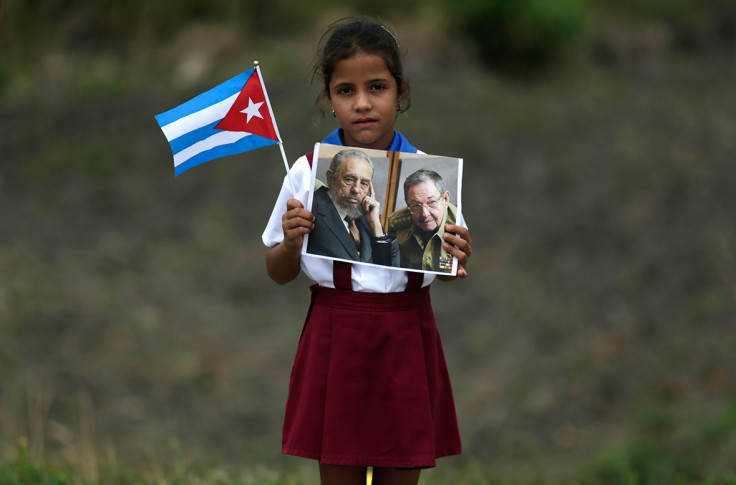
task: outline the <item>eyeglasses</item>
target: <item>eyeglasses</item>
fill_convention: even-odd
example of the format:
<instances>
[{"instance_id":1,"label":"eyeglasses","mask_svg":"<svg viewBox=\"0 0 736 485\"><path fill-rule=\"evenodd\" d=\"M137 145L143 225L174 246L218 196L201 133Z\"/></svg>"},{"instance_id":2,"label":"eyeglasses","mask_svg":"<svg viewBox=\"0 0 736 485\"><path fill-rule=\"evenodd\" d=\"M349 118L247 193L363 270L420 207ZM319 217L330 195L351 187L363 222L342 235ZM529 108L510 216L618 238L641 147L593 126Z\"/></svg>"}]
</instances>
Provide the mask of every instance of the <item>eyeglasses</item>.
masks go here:
<instances>
[{"instance_id":1,"label":"eyeglasses","mask_svg":"<svg viewBox=\"0 0 736 485\"><path fill-rule=\"evenodd\" d=\"M433 210L438 208L440 203L441 199L437 199L435 200L431 200L426 202L422 204L418 203L414 203L408 206L409 211L413 214L417 214L421 212L425 206L429 210Z\"/></svg>"}]
</instances>

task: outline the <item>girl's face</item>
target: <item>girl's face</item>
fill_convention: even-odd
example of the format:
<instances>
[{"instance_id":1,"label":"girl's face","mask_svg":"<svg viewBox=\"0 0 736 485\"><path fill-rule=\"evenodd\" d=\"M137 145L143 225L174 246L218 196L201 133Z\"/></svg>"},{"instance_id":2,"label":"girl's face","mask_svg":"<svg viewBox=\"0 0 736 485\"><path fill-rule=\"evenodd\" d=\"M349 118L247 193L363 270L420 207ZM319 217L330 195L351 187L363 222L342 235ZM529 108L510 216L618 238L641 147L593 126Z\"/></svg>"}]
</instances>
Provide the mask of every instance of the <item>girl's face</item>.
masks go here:
<instances>
[{"instance_id":1,"label":"girl's face","mask_svg":"<svg viewBox=\"0 0 736 485\"><path fill-rule=\"evenodd\" d=\"M329 85L328 100L340 125L344 130L344 145L376 149L388 149L394 137L394 120L400 101L397 82L388 69L384 60L379 55L358 51L357 53L336 63Z\"/></svg>"}]
</instances>

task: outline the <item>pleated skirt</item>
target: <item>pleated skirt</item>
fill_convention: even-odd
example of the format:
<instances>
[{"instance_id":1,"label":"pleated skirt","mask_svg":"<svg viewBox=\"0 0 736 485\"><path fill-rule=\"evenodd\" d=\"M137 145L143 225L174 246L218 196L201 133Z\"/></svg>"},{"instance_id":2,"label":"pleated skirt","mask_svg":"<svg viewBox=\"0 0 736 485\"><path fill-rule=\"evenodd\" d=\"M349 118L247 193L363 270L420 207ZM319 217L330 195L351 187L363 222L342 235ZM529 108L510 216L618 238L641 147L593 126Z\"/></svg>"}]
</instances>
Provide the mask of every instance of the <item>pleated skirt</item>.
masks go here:
<instances>
[{"instance_id":1,"label":"pleated skirt","mask_svg":"<svg viewBox=\"0 0 736 485\"><path fill-rule=\"evenodd\" d=\"M300 341L292 371L283 432L282 453L315 459L325 464L401 468L417 468L434 467L436 458L462 453L450 381L427 287L398 293L366 293L315 286L312 290L312 300Z\"/></svg>"}]
</instances>

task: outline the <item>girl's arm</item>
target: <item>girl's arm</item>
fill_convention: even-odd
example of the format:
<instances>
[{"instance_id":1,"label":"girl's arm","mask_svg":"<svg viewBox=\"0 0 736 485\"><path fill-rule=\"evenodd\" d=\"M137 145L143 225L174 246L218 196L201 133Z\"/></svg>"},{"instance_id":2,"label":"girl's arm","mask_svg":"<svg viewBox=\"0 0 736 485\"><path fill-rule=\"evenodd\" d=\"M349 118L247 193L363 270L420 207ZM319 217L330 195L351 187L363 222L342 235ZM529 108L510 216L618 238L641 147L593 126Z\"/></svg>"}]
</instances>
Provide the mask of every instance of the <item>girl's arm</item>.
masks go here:
<instances>
[{"instance_id":1,"label":"girl's arm","mask_svg":"<svg viewBox=\"0 0 736 485\"><path fill-rule=\"evenodd\" d=\"M298 276L300 269L300 261L304 235L310 233L314 226L313 222L314 218L311 212L305 210L302 203L296 199L288 199L287 204L287 210L282 217L282 227L284 234L284 238L282 242L270 248L266 255L266 266L268 275L278 284L284 284L290 282Z\"/></svg>"},{"instance_id":2,"label":"girl's arm","mask_svg":"<svg viewBox=\"0 0 736 485\"><path fill-rule=\"evenodd\" d=\"M472 241L467 228L457 225L447 224L445 228L443 247L454 256L458 258L458 265L457 276L438 275L437 278L443 281L454 281L457 277L466 278L468 275L466 268L467 263L472 251L471 247Z\"/></svg>"}]
</instances>

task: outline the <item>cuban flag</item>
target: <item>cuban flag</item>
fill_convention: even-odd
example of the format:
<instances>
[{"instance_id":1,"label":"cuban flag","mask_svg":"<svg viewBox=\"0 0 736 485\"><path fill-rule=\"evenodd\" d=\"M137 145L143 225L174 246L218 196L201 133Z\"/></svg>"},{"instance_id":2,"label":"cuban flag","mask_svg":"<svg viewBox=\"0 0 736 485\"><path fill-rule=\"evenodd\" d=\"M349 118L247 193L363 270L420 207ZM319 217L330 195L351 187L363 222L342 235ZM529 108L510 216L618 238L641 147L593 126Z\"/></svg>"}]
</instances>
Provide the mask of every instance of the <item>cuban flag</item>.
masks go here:
<instances>
[{"instance_id":1,"label":"cuban flag","mask_svg":"<svg viewBox=\"0 0 736 485\"><path fill-rule=\"evenodd\" d=\"M282 142L280 137L259 68L256 66L173 109L155 116L172 149L176 176L193 167L214 159L263 147Z\"/></svg>"}]
</instances>

